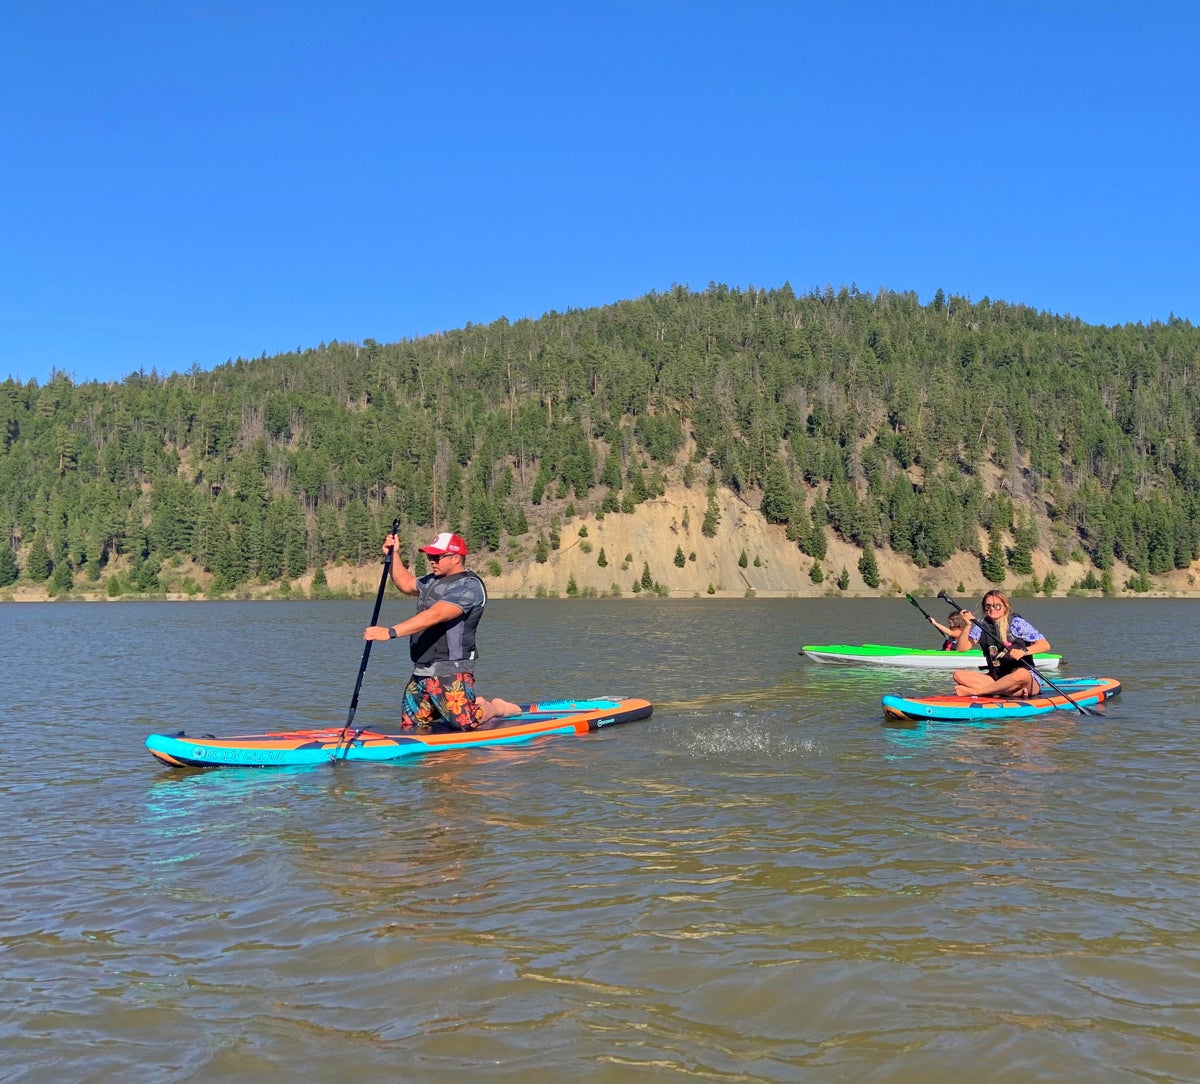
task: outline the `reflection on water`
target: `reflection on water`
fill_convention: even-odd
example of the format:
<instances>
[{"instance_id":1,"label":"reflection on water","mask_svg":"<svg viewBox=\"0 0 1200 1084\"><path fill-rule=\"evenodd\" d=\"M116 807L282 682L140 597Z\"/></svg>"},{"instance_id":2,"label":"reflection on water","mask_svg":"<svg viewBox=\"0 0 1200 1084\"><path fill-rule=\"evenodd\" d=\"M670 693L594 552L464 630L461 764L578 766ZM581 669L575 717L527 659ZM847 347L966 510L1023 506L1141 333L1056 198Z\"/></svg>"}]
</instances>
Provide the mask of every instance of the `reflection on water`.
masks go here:
<instances>
[{"instance_id":1,"label":"reflection on water","mask_svg":"<svg viewBox=\"0 0 1200 1084\"><path fill-rule=\"evenodd\" d=\"M499 602L489 607L480 684L515 699L622 692L654 700L652 719L594 734L377 764L339 763L308 769L168 770L141 746L153 728L230 732L288 725L341 725L361 655L362 604L9 606L0 613L0 692L9 708L0 789L8 834L0 925L0 1077L13 1080L320 1081L729 1079L774 1081L958 1079L968 1070L982 1079L1194 1080L1200 1041L1195 995L1199 839L1194 793L1199 684L1190 659L1172 656L1192 628L1187 604L1031 600L1021 608L1071 661L1073 675L1114 672L1126 686L1101 719L1065 712L1025 722L888 724L881 714L884 693L944 691L947 674L814 664L797 653L802 642L922 642L926 628L904 601L792 600ZM364 724L390 719L407 672L402 650L373 652L357 717ZM1119 626L1129 634L1118 657L1100 657L1090 629ZM97 652L61 652L62 627ZM389 597L394 620L412 607Z\"/></svg>"}]
</instances>

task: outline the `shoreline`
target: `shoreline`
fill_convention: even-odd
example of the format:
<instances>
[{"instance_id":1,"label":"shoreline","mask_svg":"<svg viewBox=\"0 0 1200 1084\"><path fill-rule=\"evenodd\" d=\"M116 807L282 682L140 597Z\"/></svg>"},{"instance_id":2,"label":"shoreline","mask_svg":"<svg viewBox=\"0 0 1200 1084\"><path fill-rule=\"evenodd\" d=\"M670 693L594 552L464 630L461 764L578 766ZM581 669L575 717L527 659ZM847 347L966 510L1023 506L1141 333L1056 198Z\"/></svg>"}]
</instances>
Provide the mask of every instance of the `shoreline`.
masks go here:
<instances>
[{"instance_id":1,"label":"shoreline","mask_svg":"<svg viewBox=\"0 0 1200 1084\"><path fill-rule=\"evenodd\" d=\"M267 585L252 592L242 591L221 595L201 593L163 592L144 594L127 594L111 597L99 592L70 591L57 595L26 590L18 592L0 591L0 605L75 603L173 603L260 602L265 603L358 601L372 598L375 591L358 593L339 592L312 594L302 591L282 592ZM490 592L490 601L548 601L583 603L599 601L642 602L671 602L685 600L744 601L790 599L903 600L907 593L918 599L936 599L936 593L926 588L915 588L881 591L840 591L836 589L803 591L723 591L687 593L680 591L657 593L653 591L615 595L584 595ZM1110 600L1186 600L1200 598L1200 590L1153 590L1137 593L1126 589L1106 594L1101 590L1070 589L1047 595L1001 585L991 585L1014 599L1037 598L1051 599L1090 598ZM986 592L989 587L977 592L971 589L955 592L971 599Z\"/></svg>"}]
</instances>

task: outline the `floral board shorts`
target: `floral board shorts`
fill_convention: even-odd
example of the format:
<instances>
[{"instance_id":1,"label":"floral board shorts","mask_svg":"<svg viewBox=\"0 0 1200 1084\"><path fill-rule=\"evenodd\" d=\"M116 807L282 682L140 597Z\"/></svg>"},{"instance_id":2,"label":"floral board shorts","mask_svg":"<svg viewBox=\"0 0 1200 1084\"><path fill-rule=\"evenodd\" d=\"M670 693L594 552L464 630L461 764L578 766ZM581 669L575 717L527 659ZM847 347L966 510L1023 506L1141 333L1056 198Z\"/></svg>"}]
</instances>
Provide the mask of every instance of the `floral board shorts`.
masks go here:
<instances>
[{"instance_id":1,"label":"floral board shorts","mask_svg":"<svg viewBox=\"0 0 1200 1084\"><path fill-rule=\"evenodd\" d=\"M473 673L460 673L449 679L411 676L403 694L401 728L428 727L439 719L460 730L474 730L478 727L480 710L476 702Z\"/></svg>"}]
</instances>

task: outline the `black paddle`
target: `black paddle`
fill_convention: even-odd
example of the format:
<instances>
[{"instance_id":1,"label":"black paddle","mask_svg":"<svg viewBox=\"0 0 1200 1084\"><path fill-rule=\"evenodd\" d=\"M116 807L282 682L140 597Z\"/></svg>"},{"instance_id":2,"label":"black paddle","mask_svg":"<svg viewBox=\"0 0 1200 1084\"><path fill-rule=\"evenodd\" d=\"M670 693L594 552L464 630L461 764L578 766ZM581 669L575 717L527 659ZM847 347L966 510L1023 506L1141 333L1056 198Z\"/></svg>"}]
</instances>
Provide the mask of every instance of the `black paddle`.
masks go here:
<instances>
[{"instance_id":1,"label":"black paddle","mask_svg":"<svg viewBox=\"0 0 1200 1084\"><path fill-rule=\"evenodd\" d=\"M1043 682L1075 707L1081 714L1100 717L1102 713L1084 706L1075 701L1070 695L1047 678L1033 665L1027 655L1021 659L1016 661L1030 670L1040 682ZM1008 652L1008 646L1001 641L994 631L978 620L973 618L973 623L981 630L981 634L988 636L992 642L1004 652ZM942 589L937 597L961 612L963 608Z\"/></svg>"},{"instance_id":2,"label":"black paddle","mask_svg":"<svg viewBox=\"0 0 1200 1084\"><path fill-rule=\"evenodd\" d=\"M374 641L366 640L347 718L335 749L334 760L338 759L337 753L342 750L348 731L356 714L361 686ZM383 559L383 571L374 605L370 625L377 625L381 606L390 573L393 549L389 546ZM392 523L391 534L397 535L401 521L397 517ZM348 742L342 756L343 760L349 747Z\"/></svg>"},{"instance_id":3,"label":"black paddle","mask_svg":"<svg viewBox=\"0 0 1200 1084\"><path fill-rule=\"evenodd\" d=\"M916 607L919 611L932 626L933 623L933 618L925 611L911 594L906 594L906 598L912 605Z\"/></svg>"},{"instance_id":4,"label":"black paddle","mask_svg":"<svg viewBox=\"0 0 1200 1084\"><path fill-rule=\"evenodd\" d=\"M933 620L931 617L910 594L906 594L906 599L919 610L926 619L928 621L932 624ZM987 666L980 666L978 669L984 670Z\"/></svg>"}]
</instances>

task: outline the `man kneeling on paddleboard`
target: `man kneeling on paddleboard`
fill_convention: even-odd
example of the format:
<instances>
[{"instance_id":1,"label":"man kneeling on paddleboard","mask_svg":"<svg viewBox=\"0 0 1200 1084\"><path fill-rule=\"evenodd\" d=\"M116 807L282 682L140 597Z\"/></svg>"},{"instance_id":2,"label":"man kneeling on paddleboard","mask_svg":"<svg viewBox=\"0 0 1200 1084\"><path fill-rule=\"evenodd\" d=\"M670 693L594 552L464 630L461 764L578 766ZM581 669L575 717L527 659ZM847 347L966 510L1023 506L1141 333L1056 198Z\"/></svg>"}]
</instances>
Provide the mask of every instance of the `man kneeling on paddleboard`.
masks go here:
<instances>
[{"instance_id":1,"label":"man kneeling on paddleboard","mask_svg":"<svg viewBox=\"0 0 1200 1084\"><path fill-rule=\"evenodd\" d=\"M460 535L444 531L419 550L428 556L433 571L418 579L402 560L398 537L389 533L383 545L384 552L391 551L391 579L402 593L418 598L417 614L393 626L369 626L364 633L364 640L385 640L408 636L413 671L403 694L401 728L428 727L440 718L458 730L473 730L496 718L520 714L520 706L501 699L477 696L474 689L475 635L488 597L481 577L466 567L467 545Z\"/></svg>"}]
</instances>

